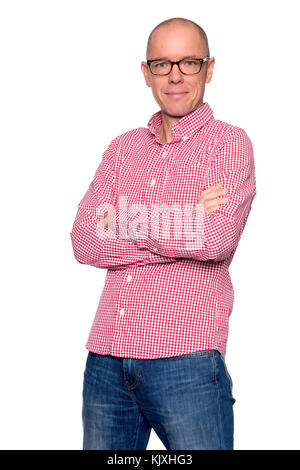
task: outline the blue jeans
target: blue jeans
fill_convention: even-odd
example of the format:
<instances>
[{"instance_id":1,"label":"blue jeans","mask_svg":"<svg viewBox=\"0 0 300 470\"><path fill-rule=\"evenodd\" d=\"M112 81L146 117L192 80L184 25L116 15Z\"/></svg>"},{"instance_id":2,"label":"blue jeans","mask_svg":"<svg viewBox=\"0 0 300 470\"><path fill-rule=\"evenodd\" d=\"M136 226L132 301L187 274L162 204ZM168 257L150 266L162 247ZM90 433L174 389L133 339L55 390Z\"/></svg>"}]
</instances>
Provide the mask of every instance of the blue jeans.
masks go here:
<instances>
[{"instance_id":1,"label":"blue jeans","mask_svg":"<svg viewBox=\"0 0 300 470\"><path fill-rule=\"evenodd\" d=\"M152 427L167 449L180 450L196 449L201 450L232 450L234 425L233 410L232 381L222 356L217 350L203 350L174 357L151 359L124 358L108 355L101 355L89 351L84 372L82 417L83 423L83 450L146 450Z\"/></svg>"}]
</instances>

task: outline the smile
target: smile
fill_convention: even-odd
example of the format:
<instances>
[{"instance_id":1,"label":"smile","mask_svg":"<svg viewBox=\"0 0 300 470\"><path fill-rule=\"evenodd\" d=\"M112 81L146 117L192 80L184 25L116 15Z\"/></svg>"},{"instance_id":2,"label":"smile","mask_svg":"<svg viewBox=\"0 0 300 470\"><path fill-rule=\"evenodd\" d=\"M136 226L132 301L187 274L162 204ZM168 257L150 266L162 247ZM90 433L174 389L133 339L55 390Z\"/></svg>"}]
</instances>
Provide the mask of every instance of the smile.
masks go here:
<instances>
[{"instance_id":1,"label":"smile","mask_svg":"<svg viewBox=\"0 0 300 470\"><path fill-rule=\"evenodd\" d=\"M167 96L171 98L179 98L185 95L188 92L184 92L182 93L166 93Z\"/></svg>"}]
</instances>

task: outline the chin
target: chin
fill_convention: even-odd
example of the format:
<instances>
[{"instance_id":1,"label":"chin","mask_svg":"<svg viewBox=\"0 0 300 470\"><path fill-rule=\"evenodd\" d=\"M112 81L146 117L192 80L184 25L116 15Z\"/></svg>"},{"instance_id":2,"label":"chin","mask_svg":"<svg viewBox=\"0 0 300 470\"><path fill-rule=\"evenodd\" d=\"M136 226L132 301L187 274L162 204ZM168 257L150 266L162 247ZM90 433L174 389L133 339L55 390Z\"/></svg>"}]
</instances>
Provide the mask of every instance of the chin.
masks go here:
<instances>
[{"instance_id":1,"label":"chin","mask_svg":"<svg viewBox=\"0 0 300 470\"><path fill-rule=\"evenodd\" d=\"M161 108L162 110L170 115L174 115L174 117L181 116L183 116L187 114L191 111L192 107L188 105L182 106L183 105L178 103L177 105L175 104L171 106L164 106Z\"/></svg>"}]
</instances>

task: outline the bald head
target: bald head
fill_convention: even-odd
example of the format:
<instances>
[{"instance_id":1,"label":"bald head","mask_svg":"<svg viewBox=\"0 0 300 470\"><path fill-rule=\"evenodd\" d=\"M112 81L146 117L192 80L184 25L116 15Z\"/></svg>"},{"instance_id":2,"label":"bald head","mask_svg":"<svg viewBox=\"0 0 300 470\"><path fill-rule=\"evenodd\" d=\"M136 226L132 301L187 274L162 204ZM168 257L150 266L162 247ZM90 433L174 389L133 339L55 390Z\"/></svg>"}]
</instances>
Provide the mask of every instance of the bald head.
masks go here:
<instances>
[{"instance_id":1,"label":"bald head","mask_svg":"<svg viewBox=\"0 0 300 470\"><path fill-rule=\"evenodd\" d=\"M174 17L166 20L157 25L152 31L149 36L147 44L146 54L147 60L151 58L151 46L155 40L156 32L161 31L159 30L166 29L172 27L187 27L192 29L196 31L199 36L201 44L202 44L206 52L206 56L210 56L208 41L207 36L204 30L196 23L192 21L185 18L178 17Z\"/></svg>"}]
</instances>

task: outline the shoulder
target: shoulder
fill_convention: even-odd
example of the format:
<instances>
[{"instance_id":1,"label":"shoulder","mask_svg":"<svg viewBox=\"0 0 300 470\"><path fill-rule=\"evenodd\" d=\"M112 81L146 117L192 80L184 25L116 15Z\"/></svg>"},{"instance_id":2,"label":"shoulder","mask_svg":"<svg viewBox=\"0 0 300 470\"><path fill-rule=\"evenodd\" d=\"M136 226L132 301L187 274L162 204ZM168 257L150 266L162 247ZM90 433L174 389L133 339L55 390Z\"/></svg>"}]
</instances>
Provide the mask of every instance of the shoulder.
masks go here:
<instances>
[{"instance_id":1,"label":"shoulder","mask_svg":"<svg viewBox=\"0 0 300 470\"><path fill-rule=\"evenodd\" d=\"M254 167L254 158L252 142L244 128L219 120L215 120L212 127L215 138L214 160L214 165L220 166L225 171L232 171L238 168L245 167Z\"/></svg>"},{"instance_id":2,"label":"shoulder","mask_svg":"<svg viewBox=\"0 0 300 470\"><path fill-rule=\"evenodd\" d=\"M220 120L213 120L209 121L209 127L208 131L211 135L219 148L223 147L226 144L236 142L238 141L246 143L251 144L251 141L246 131L242 128L236 125Z\"/></svg>"},{"instance_id":3,"label":"shoulder","mask_svg":"<svg viewBox=\"0 0 300 470\"><path fill-rule=\"evenodd\" d=\"M139 143L144 140L151 135L151 133L148 128L140 127L132 129L131 129L121 134L116 136L110 143L110 145L113 144L113 146L118 148L119 149L126 149L133 145L137 143Z\"/></svg>"},{"instance_id":4,"label":"shoulder","mask_svg":"<svg viewBox=\"0 0 300 470\"><path fill-rule=\"evenodd\" d=\"M253 150L251 140L246 130L241 127L219 120L215 120L214 125L214 132L217 139L217 150L220 151L227 148L232 150L237 149L235 150L239 151L243 150L248 153Z\"/></svg>"}]
</instances>

